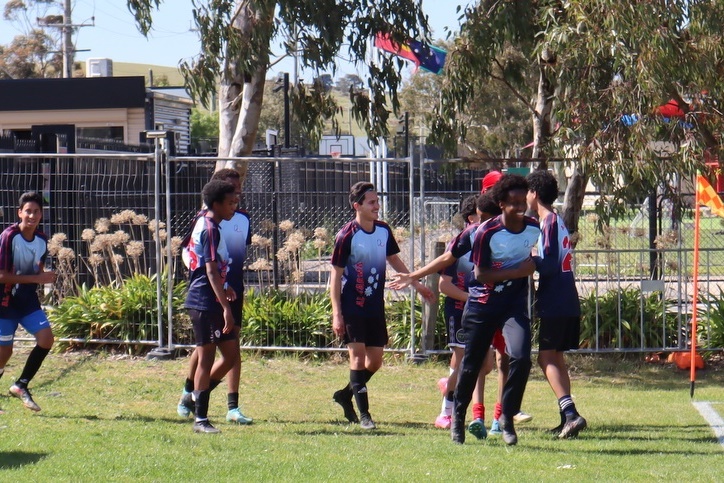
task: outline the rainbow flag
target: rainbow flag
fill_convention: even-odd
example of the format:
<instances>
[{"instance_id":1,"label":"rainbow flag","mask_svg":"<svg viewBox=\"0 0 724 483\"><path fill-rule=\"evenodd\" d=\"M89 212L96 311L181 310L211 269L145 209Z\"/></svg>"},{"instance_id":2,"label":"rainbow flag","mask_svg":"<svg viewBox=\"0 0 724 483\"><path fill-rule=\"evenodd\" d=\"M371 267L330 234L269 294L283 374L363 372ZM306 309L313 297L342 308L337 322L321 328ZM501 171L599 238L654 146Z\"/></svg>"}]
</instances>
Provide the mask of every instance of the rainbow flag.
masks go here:
<instances>
[{"instance_id":1,"label":"rainbow flag","mask_svg":"<svg viewBox=\"0 0 724 483\"><path fill-rule=\"evenodd\" d=\"M375 37L374 46L380 49L411 61L418 67L430 72L437 74L442 72L446 58L447 51L413 39L409 39L403 43L399 44L393 41L388 34L382 33L378 33Z\"/></svg>"},{"instance_id":2,"label":"rainbow flag","mask_svg":"<svg viewBox=\"0 0 724 483\"><path fill-rule=\"evenodd\" d=\"M720 217L724 217L724 203L711 185L705 177L701 175L697 175L697 183L696 188L699 204L702 204L710 208L711 212Z\"/></svg>"}]
</instances>

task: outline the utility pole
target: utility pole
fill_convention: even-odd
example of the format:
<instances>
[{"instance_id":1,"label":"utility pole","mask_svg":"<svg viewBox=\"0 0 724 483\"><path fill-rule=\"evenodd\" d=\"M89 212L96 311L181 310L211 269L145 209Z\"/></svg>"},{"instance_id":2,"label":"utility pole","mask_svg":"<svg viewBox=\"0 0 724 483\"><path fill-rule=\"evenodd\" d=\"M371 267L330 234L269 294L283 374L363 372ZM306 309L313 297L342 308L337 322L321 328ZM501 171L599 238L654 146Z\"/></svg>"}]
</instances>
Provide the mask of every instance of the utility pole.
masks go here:
<instances>
[{"instance_id":1,"label":"utility pole","mask_svg":"<svg viewBox=\"0 0 724 483\"><path fill-rule=\"evenodd\" d=\"M61 31L63 63L62 74L62 78L72 78L74 54L76 51L73 46L72 35L75 28L90 26L94 26L95 17L91 17L92 24L83 23L81 24L73 24L71 19L72 7L71 0L63 0L64 6L64 10L62 20L56 16L49 16L37 19L40 27L46 27L59 28Z\"/></svg>"}]
</instances>

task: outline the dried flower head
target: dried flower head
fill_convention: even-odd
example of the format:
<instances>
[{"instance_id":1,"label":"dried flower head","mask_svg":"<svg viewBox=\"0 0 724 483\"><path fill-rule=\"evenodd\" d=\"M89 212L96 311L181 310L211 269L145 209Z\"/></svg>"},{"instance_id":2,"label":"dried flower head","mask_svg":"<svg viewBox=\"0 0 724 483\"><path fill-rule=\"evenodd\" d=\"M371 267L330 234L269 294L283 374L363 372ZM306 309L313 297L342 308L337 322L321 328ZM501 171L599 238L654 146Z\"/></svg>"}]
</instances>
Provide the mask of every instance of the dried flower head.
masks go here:
<instances>
[{"instance_id":1,"label":"dried flower head","mask_svg":"<svg viewBox=\"0 0 724 483\"><path fill-rule=\"evenodd\" d=\"M261 237L263 236L258 235L254 234L256 235L252 235L252 243L250 243L254 246L257 246L263 248L267 248L271 247L272 243L272 242L271 238Z\"/></svg>"},{"instance_id":2,"label":"dried flower head","mask_svg":"<svg viewBox=\"0 0 724 483\"><path fill-rule=\"evenodd\" d=\"M261 221L260 226L261 231L270 233L274 231L276 225L275 224L272 220L268 219L265 219Z\"/></svg>"},{"instance_id":3,"label":"dried flower head","mask_svg":"<svg viewBox=\"0 0 724 483\"><path fill-rule=\"evenodd\" d=\"M124 258L122 255L118 254L113 254L113 261L116 265L120 265L123 264L124 260Z\"/></svg>"},{"instance_id":4,"label":"dried flower head","mask_svg":"<svg viewBox=\"0 0 724 483\"><path fill-rule=\"evenodd\" d=\"M131 223L136 215L134 211L127 209L120 212L116 213L111 216L110 220L112 224L116 224Z\"/></svg>"},{"instance_id":5,"label":"dried flower head","mask_svg":"<svg viewBox=\"0 0 724 483\"><path fill-rule=\"evenodd\" d=\"M61 248L58 254L58 259L63 262L71 262L75 260L75 253L73 249L66 247L62 247L64 248Z\"/></svg>"},{"instance_id":6,"label":"dried flower head","mask_svg":"<svg viewBox=\"0 0 724 483\"><path fill-rule=\"evenodd\" d=\"M323 250L328 244L326 240L318 238L313 239L313 245L315 249L319 250Z\"/></svg>"},{"instance_id":7,"label":"dried flower head","mask_svg":"<svg viewBox=\"0 0 724 483\"><path fill-rule=\"evenodd\" d=\"M255 260L255 262L250 265L249 264L249 269L251 270L258 271L265 270L269 270L273 267L272 266L268 259L262 258L258 258L260 259Z\"/></svg>"},{"instance_id":8,"label":"dried flower head","mask_svg":"<svg viewBox=\"0 0 724 483\"><path fill-rule=\"evenodd\" d=\"M306 240L304 234L300 231L294 231L289 235L284 244L287 249L293 252L297 252L303 247Z\"/></svg>"},{"instance_id":9,"label":"dried flower head","mask_svg":"<svg viewBox=\"0 0 724 483\"><path fill-rule=\"evenodd\" d=\"M150 232L154 233L159 229L165 229L166 227L165 223L163 222L159 222L155 219L153 219L148 222L148 227Z\"/></svg>"},{"instance_id":10,"label":"dried flower head","mask_svg":"<svg viewBox=\"0 0 724 483\"><path fill-rule=\"evenodd\" d=\"M81 238L84 242L85 241L89 242L93 240L96 235L96 234L95 230L88 228L87 228L82 231Z\"/></svg>"},{"instance_id":11,"label":"dried flower head","mask_svg":"<svg viewBox=\"0 0 724 483\"><path fill-rule=\"evenodd\" d=\"M67 235L64 233L60 232L53 235L50 240L51 243L57 243L58 245L62 245L67 239Z\"/></svg>"},{"instance_id":12,"label":"dried flower head","mask_svg":"<svg viewBox=\"0 0 724 483\"><path fill-rule=\"evenodd\" d=\"M105 259L105 258L97 253L92 253L88 258L88 263L93 267L97 267L103 263Z\"/></svg>"},{"instance_id":13,"label":"dried flower head","mask_svg":"<svg viewBox=\"0 0 724 483\"><path fill-rule=\"evenodd\" d=\"M314 237L321 240L328 240L329 238L328 230L326 228L322 227L318 227L314 229Z\"/></svg>"},{"instance_id":14,"label":"dried flower head","mask_svg":"<svg viewBox=\"0 0 724 483\"><path fill-rule=\"evenodd\" d=\"M133 225L146 225L148 222L148 218L146 215L140 214L136 214L131 221Z\"/></svg>"},{"instance_id":15,"label":"dried flower head","mask_svg":"<svg viewBox=\"0 0 724 483\"><path fill-rule=\"evenodd\" d=\"M279 229L284 232L288 232L294 228L294 222L290 220L286 219L279 223Z\"/></svg>"},{"instance_id":16,"label":"dried flower head","mask_svg":"<svg viewBox=\"0 0 724 483\"><path fill-rule=\"evenodd\" d=\"M295 284L303 283L304 279L304 272L300 270L295 270L291 275L291 282Z\"/></svg>"},{"instance_id":17,"label":"dried flower head","mask_svg":"<svg viewBox=\"0 0 724 483\"><path fill-rule=\"evenodd\" d=\"M128 242L130 238L130 236L125 232L121 230L117 230L112 236L113 247L114 246L120 246Z\"/></svg>"},{"instance_id":18,"label":"dried flower head","mask_svg":"<svg viewBox=\"0 0 724 483\"><path fill-rule=\"evenodd\" d=\"M175 236L171 238L171 252L173 256L177 256L180 254L182 247L183 242L183 238L178 236Z\"/></svg>"},{"instance_id":19,"label":"dried flower head","mask_svg":"<svg viewBox=\"0 0 724 483\"><path fill-rule=\"evenodd\" d=\"M110 227L110 220L107 218L104 217L97 219L95 223L95 231L98 233L106 233L109 231Z\"/></svg>"},{"instance_id":20,"label":"dried flower head","mask_svg":"<svg viewBox=\"0 0 724 483\"><path fill-rule=\"evenodd\" d=\"M128 256L135 258L140 257L144 252L144 244L139 241L131 241L125 246L125 250Z\"/></svg>"}]
</instances>

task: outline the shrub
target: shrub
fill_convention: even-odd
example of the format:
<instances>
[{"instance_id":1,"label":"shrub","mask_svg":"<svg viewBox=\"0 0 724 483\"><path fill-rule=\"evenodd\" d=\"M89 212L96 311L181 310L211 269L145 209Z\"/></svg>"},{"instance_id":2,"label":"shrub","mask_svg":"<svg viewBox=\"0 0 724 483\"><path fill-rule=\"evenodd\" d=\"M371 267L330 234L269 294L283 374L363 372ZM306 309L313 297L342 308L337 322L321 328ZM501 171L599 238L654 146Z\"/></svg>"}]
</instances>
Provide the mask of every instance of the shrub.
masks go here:
<instances>
[{"instance_id":1,"label":"shrub","mask_svg":"<svg viewBox=\"0 0 724 483\"><path fill-rule=\"evenodd\" d=\"M724 347L724 292L719 292L719 294L708 294L702 297L702 301L706 307L706 313L701 314L701 319L697 324L697 339L699 342L708 340L708 348L720 348Z\"/></svg>"},{"instance_id":2,"label":"shrub","mask_svg":"<svg viewBox=\"0 0 724 483\"><path fill-rule=\"evenodd\" d=\"M133 342L154 340L158 339L156 291L156 277L136 274L126 279L120 287L111 285L88 288L83 284L77 296L66 297L56 308L50 309L48 315L53 325L56 338L81 339L114 339L123 341L122 345L132 354L144 353L149 347ZM174 315L174 330L179 336L189 327L185 314L181 313L186 287L185 281L174 284L173 299ZM75 343L60 343L56 346L61 350L74 347ZM163 307L167 296L165 282L162 289ZM168 326L165 309L163 314L164 326Z\"/></svg>"}]
</instances>

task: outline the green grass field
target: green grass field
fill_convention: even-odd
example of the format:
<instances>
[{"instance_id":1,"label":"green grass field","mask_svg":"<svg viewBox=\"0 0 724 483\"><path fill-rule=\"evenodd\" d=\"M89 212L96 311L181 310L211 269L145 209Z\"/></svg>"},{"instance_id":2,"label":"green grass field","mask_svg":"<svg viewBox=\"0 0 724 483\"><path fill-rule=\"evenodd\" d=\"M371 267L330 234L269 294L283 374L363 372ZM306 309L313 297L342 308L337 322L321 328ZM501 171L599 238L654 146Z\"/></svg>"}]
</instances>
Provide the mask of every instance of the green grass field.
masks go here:
<instances>
[{"instance_id":1,"label":"green grass field","mask_svg":"<svg viewBox=\"0 0 724 483\"><path fill-rule=\"evenodd\" d=\"M89 353L51 354L30 388L44 411L35 414L23 408L17 398L0 397L0 471L2 481L254 481L489 481L720 481L724 470L724 450L689 398L688 374L667 366L641 365L632 359L577 357L573 365L573 394L580 412L589 420L589 428L576 440L553 440L544 430L557 424L558 414L554 397L537 368L533 370L523 408L535 417L532 422L518 427L519 445L509 448L496 436L480 442L470 437L464 446L451 444L449 433L431 426L441 404L435 381L447 372L444 363L411 364L393 359L369 383L371 410L379 428L369 433L341 421L341 409L331 401L331 393L343 384L349 374L345 360L312 362L286 356L268 359L244 355L241 397L243 411L256 419L252 426L232 426L223 421L226 406L223 385L212 394L210 417L223 432L219 435L198 435L191 432L191 420L179 420L175 411L187 360L157 361ZM700 371L695 401L711 401L718 414L724 414L724 368ZM9 363L0 387L9 387L23 365L28 350L18 350ZM493 399L485 402L490 414Z\"/></svg>"}]
</instances>

